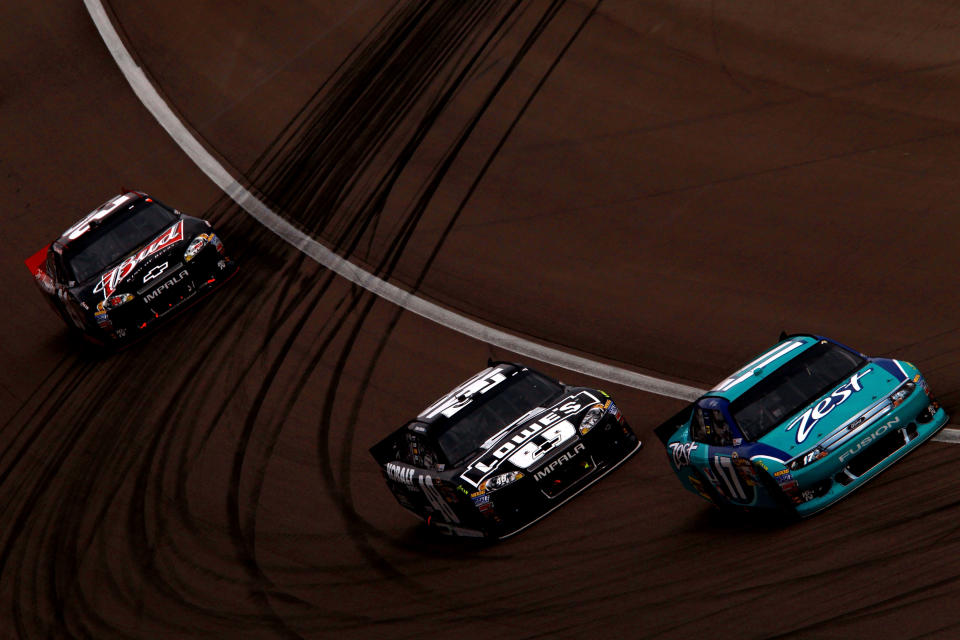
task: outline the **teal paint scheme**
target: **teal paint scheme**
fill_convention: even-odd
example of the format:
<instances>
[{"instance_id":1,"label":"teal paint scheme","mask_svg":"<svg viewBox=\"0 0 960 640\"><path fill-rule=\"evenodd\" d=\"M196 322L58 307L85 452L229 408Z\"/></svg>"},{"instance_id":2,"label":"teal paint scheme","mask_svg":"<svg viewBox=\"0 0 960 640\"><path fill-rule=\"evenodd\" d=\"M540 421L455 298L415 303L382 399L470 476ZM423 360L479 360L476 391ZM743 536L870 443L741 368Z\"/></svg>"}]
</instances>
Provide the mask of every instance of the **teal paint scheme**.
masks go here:
<instances>
[{"instance_id":1,"label":"teal paint scheme","mask_svg":"<svg viewBox=\"0 0 960 640\"><path fill-rule=\"evenodd\" d=\"M949 418L937 404L920 372L908 362L865 356L841 344L816 335L787 336L655 430L667 449L670 464L685 487L721 508L739 510L772 509L804 517L816 513L856 490L937 432Z\"/></svg>"}]
</instances>

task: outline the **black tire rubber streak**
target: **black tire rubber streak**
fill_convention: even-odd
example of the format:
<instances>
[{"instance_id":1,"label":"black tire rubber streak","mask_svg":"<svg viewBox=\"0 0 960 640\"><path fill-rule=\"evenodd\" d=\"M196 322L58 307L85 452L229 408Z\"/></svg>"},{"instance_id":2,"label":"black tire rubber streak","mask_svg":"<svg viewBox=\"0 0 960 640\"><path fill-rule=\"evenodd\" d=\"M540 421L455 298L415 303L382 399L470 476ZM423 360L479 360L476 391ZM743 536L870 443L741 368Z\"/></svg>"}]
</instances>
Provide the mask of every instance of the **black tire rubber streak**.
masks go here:
<instances>
[{"instance_id":1,"label":"black tire rubber streak","mask_svg":"<svg viewBox=\"0 0 960 640\"><path fill-rule=\"evenodd\" d=\"M361 419L366 387L402 313L393 309L372 356L364 363L359 395L343 401L341 388L357 337L368 327L376 299L355 287L342 294L342 282L283 246L223 199L204 215L217 223L243 270L223 291L144 341L105 360L80 352L65 359L29 407L25 404L6 427L15 433L0 452L0 502L5 525L0 533L0 589L19 637L141 637L157 635L233 634L255 630L284 638L363 628L374 616L315 605L277 583L292 572L274 559L264 566L257 519L264 480L290 411L311 389L308 383L326 362L334 362L322 404L316 454L317 480L338 509L360 552L375 570L426 597L432 590L383 558L368 540L426 554L421 538L390 540L356 512L351 492L353 429ZM593 12L566 2L446 2L399 1L314 96L249 173L250 184L284 215L349 257L361 250L383 278L393 274L435 194L505 84L515 78L530 52L565 10L578 17L554 63L530 89L527 106ZM460 118L457 133L419 186L380 250L373 243L389 199L435 126L471 81L496 69L499 75ZM211 461L222 470L222 515L197 512L195 476ZM458 216L511 131L511 125L494 148L411 283L417 288ZM290 390L273 382L281 370L299 380ZM152 394L152 384L177 379L173 392ZM334 409L345 401L347 422L337 423ZM448 598L443 610L454 610L465 593ZM302 353L306 330L317 334ZM332 433L345 434L337 451ZM225 398L212 407L207 397ZM190 357L177 358L187 344ZM231 454L218 453L228 441Z\"/></svg>"}]
</instances>

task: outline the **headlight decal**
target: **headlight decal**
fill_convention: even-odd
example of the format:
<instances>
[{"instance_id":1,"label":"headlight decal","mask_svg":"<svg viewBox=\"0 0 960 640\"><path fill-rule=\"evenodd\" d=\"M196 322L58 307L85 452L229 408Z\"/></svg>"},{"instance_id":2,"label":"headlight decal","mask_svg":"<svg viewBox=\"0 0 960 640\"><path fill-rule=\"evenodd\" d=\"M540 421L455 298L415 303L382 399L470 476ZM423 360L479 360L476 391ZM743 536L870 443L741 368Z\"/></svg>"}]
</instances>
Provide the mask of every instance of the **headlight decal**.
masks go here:
<instances>
[{"instance_id":1,"label":"headlight decal","mask_svg":"<svg viewBox=\"0 0 960 640\"><path fill-rule=\"evenodd\" d=\"M190 243L184 253L184 260L187 262L191 261L201 251L209 244L213 245L216 249L222 253L222 243L218 237L213 233L198 234Z\"/></svg>"},{"instance_id":2,"label":"headlight decal","mask_svg":"<svg viewBox=\"0 0 960 640\"><path fill-rule=\"evenodd\" d=\"M479 489L481 493L496 491L512 484L524 476L522 472L514 471L510 471L493 476L481 483Z\"/></svg>"},{"instance_id":3,"label":"headlight decal","mask_svg":"<svg viewBox=\"0 0 960 640\"><path fill-rule=\"evenodd\" d=\"M604 414L605 410L605 406L600 404L596 404L589 409L581 420L579 428L579 431L581 435L588 433L600 420Z\"/></svg>"},{"instance_id":4,"label":"headlight decal","mask_svg":"<svg viewBox=\"0 0 960 640\"><path fill-rule=\"evenodd\" d=\"M127 303L134 299L133 295L129 293L124 293L108 297L104 300L99 302L97 306L97 314L101 314Z\"/></svg>"}]
</instances>

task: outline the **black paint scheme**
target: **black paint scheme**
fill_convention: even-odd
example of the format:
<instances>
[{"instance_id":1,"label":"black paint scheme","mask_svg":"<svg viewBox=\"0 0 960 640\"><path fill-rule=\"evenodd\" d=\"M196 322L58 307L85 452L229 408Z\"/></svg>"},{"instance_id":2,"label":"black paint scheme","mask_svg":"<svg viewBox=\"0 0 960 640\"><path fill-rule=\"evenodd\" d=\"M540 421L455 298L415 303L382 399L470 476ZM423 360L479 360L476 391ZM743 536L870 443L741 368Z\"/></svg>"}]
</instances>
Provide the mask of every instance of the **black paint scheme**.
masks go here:
<instances>
[{"instance_id":1,"label":"black paint scheme","mask_svg":"<svg viewBox=\"0 0 960 640\"><path fill-rule=\"evenodd\" d=\"M611 398L601 390L567 386L520 364L490 362L488 367L447 394L370 450L382 469L388 485L398 502L441 532L454 535L503 539L521 531L616 467L642 446Z\"/></svg>"},{"instance_id":2,"label":"black paint scheme","mask_svg":"<svg viewBox=\"0 0 960 640\"><path fill-rule=\"evenodd\" d=\"M132 340L160 320L203 296L235 273L236 265L225 253L223 244L208 222L180 213L142 192L128 191L112 198L85 216L56 240L26 261L42 292L67 325L96 344L117 345Z\"/></svg>"}]
</instances>

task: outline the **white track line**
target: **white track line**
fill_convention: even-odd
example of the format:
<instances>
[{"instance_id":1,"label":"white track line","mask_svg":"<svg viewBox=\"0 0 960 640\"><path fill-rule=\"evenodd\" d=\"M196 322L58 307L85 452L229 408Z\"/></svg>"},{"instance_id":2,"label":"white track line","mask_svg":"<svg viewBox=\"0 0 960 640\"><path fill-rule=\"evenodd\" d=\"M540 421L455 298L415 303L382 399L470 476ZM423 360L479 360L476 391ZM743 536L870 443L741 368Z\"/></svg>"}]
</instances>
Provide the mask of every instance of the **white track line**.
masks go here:
<instances>
[{"instance_id":1,"label":"white track line","mask_svg":"<svg viewBox=\"0 0 960 640\"><path fill-rule=\"evenodd\" d=\"M191 133L170 108L124 46L100 0L84 0L85 6L109 51L138 98L186 154L209 178L249 214L285 241L324 266L350 281L403 308L467 336L521 355L593 377L666 397L691 401L703 394L705 390L594 361L534 342L482 324L425 300L386 281L344 259L289 223L243 187ZM960 430L945 429L932 439L943 442L960 443Z\"/></svg>"},{"instance_id":2,"label":"white track line","mask_svg":"<svg viewBox=\"0 0 960 640\"><path fill-rule=\"evenodd\" d=\"M206 175L250 215L294 247L348 280L401 307L460 333L518 354L611 382L678 399L693 400L704 392L700 389L600 363L533 342L487 326L443 308L385 281L344 259L295 227L273 211L236 181L217 159L202 146L169 107L125 48L99 0L85 0L85 5L110 52L135 93L163 128Z\"/></svg>"}]
</instances>

